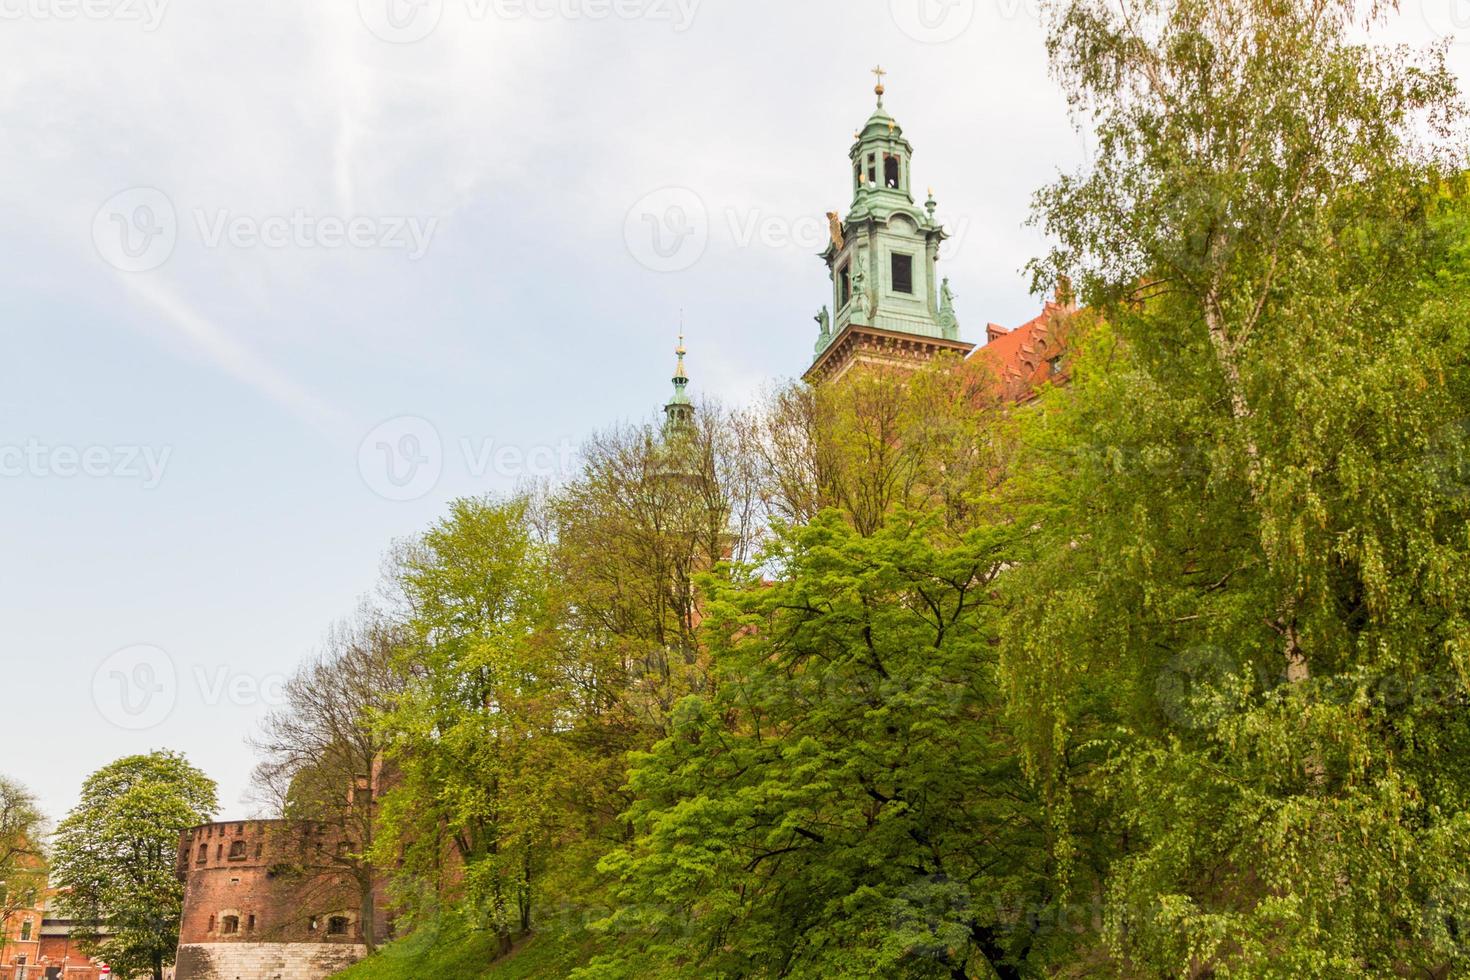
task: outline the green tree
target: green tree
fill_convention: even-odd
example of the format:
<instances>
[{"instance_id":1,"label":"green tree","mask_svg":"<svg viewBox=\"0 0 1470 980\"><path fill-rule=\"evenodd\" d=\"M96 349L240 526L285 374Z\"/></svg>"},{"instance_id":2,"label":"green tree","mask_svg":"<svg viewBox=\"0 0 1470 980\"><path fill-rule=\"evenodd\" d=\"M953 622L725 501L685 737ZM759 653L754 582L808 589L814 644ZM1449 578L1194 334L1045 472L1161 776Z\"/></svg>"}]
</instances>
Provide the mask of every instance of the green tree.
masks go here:
<instances>
[{"instance_id":1,"label":"green tree","mask_svg":"<svg viewBox=\"0 0 1470 980\"><path fill-rule=\"evenodd\" d=\"M54 841L53 884L62 891L62 905L70 916L87 923L98 922L102 928L79 936L87 952L108 962L117 976L148 976L160 980L175 957L184 890L177 872L181 834L188 828L211 820L218 810L215 784L178 753L162 751L123 758L98 770L84 782L79 803L58 826Z\"/></svg>"},{"instance_id":2,"label":"green tree","mask_svg":"<svg viewBox=\"0 0 1470 980\"><path fill-rule=\"evenodd\" d=\"M1090 884L1073 857L1082 843L1110 853L1099 970L1127 976L1444 976L1463 969L1469 856L1465 700L1470 501L1458 467L1470 397L1464 212L1439 177L1447 163L1433 143L1457 116L1457 95L1439 49L1424 55L1355 42L1350 3L1156 0L1114 6L1085 0L1058 6L1050 43L1056 73L1099 132L1095 167L1041 193L1038 212L1061 245L1038 269L1039 282L1072 275L1099 319L1080 336L1074 384L1029 419L1015 508L1036 530L1032 551L1002 583L1016 610L1006 630L1004 675L1036 769L1058 815L1082 800L1103 800L1115 811L1105 840L1087 842L1076 824L1055 843L1060 888Z\"/></svg>"},{"instance_id":3,"label":"green tree","mask_svg":"<svg viewBox=\"0 0 1470 980\"><path fill-rule=\"evenodd\" d=\"M399 866L400 899L424 912L434 912L445 902L462 904L476 926L495 931L507 952L516 931L529 928L534 884L542 856L541 785L527 762L539 745L537 733L556 724L555 666L538 637L545 618L547 569L525 497L507 500L467 499L455 501L448 516L397 554L394 575L405 609L402 690L382 716L394 782L383 801L375 858L382 867Z\"/></svg>"},{"instance_id":4,"label":"green tree","mask_svg":"<svg viewBox=\"0 0 1470 980\"><path fill-rule=\"evenodd\" d=\"M377 949L376 901L383 870L373 860L378 798L384 783L382 766L386 748L378 721L403 686L396 660L404 644L403 630L367 604L329 632L324 651L301 666L286 685L284 703L266 718L252 743L261 758L255 773L256 786L268 805L285 819L326 825L345 846L303 855L293 871L304 880L299 899L309 906L316 891L336 902L339 883L348 879L356 889L363 942L370 953ZM332 908L302 909L302 913L318 912L325 916Z\"/></svg>"},{"instance_id":5,"label":"green tree","mask_svg":"<svg viewBox=\"0 0 1470 980\"><path fill-rule=\"evenodd\" d=\"M817 388L795 384L769 392L760 409L750 451L760 459L761 490L775 521L806 524L826 507L839 508L860 531L871 534L897 509L938 511L949 526L962 529L980 519L976 507L1004 474L1011 429L997 397L998 385L984 361L942 358L916 371L863 370Z\"/></svg>"},{"instance_id":6,"label":"green tree","mask_svg":"<svg viewBox=\"0 0 1470 980\"><path fill-rule=\"evenodd\" d=\"M995 580L1007 562L1010 532L979 529L956 539L940 532L940 521L899 512L866 537L839 511L827 511L810 525L780 532L762 564L779 572L774 584L743 576L741 584L714 588L707 627L716 666L717 689L679 705L671 736L634 760L630 783L638 798L629 812L638 838L603 862L619 883L608 922L620 952L595 964L585 975L777 976L1015 976L1047 937L1020 914L1046 903L1045 828L1005 726L995 669Z\"/></svg>"},{"instance_id":7,"label":"green tree","mask_svg":"<svg viewBox=\"0 0 1470 980\"><path fill-rule=\"evenodd\" d=\"M710 680L677 703L666 738L631 758L629 819L634 837L601 862L614 884L604 928L616 952L594 962L585 975L796 976L963 976L976 969L1012 977L1051 948L1060 932L1025 914L1049 907L1044 819L1006 730L995 666L996 578L1008 563L1016 531L984 522L992 492L1004 473L1009 429L979 369L947 363L919 372L857 374L823 389L785 388L771 394L753 428L775 529L763 551L701 580L703 621L698 639Z\"/></svg>"},{"instance_id":8,"label":"green tree","mask_svg":"<svg viewBox=\"0 0 1470 980\"><path fill-rule=\"evenodd\" d=\"M568 721L556 738L545 744L558 755L544 778L556 805L556 859L551 869L559 914L581 924L603 906L595 864L608 850L626 839L628 827L620 815L633 800L625 789L627 753L646 750L668 733L672 707L685 695L709 686L708 657L697 636L702 609L697 580L726 556L748 555L762 518L758 471L745 447L752 435L751 420L703 403L688 422L663 426L625 426L598 434L584 447L582 472L547 500L554 636L562 660Z\"/></svg>"},{"instance_id":9,"label":"green tree","mask_svg":"<svg viewBox=\"0 0 1470 980\"><path fill-rule=\"evenodd\" d=\"M35 908L46 881L46 865L42 842L45 835L45 821L34 796L22 785L4 776L0 776L0 954L3 954L12 919L18 911Z\"/></svg>"}]
</instances>

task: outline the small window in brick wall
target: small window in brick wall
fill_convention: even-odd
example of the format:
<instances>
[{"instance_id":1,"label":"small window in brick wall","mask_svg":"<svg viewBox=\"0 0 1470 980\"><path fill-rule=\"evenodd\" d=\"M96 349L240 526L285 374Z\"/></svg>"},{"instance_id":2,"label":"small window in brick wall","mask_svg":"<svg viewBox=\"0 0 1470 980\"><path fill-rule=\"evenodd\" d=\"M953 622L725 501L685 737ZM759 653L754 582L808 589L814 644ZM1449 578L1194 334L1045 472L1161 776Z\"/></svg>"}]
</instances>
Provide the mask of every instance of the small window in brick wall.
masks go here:
<instances>
[{"instance_id":1,"label":"small window in brick wall","mask_svg":"<svg viewBox=\"0 0 1470 980\"><path fill-rule=\"evenodd\" d=\"M207 863L208 857L208 847L207 843L201 843L198 848L197 861L199 864L203 864Z\"/></svg>"},{"instance_id":2,"label":"small window in brick wall","mask_svg":"<svg viewBox=\"0 0 1470 980\"><path fill-rule=\"evenodd\" d=\"M327 933L330 936L344 936L348 934L350 923L349 919L342 916L334 916L329 919Z\"/></svg>"},{"instance_id":3,"label":"small window in brick wall","mask_svg":"<svg viewBox=\"0 0 1470 980\"><path fill-rule=\"evenodd\" d=\"M237 916L230 915L222 917L221 926L221 933L225 935L233 935L239 932L240 919Z\"/></svg>"},{"instance_id":4,"label":"small window in brick wall","mask_svg":"<svg viewBox=\"0 0 1470 980\"><path fill-rule=\"evenodd\" d=\"M247 856L247 843L243 840L236 840L231 843L230 847L229 856L230 860L244 860Z\"/></svg>"},{"instance_id":5,"label":"small window in brick wall","mask_svg":"<svg viewBox=\"0 0 1470 980\"><path fill-rule=\"evenodd\" d=\"M247 917L247 927L246 925L247 932L254 932L256 925L256 916L252 914Z\"/></svg>"}]
</instances>

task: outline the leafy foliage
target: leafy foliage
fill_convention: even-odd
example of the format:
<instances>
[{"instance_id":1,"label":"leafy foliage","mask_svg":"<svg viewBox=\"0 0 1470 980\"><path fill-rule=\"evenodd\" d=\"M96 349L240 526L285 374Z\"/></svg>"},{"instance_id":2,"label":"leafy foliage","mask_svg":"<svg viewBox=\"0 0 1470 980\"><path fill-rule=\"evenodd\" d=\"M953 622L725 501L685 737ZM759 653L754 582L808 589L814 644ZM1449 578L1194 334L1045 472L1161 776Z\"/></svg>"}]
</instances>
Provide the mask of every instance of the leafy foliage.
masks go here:
<instances>
[{"instance_id":1,"label":"leafy foliage","mask_svg":"<svg viewBox=\"0 0 1470 980\"><path fill-rule=\"evenodd\" d=\"M1069 391L1029 418L1016 495L1035 508L1036 550L1004 583L1016 609L1006 632L1005 675L1034 767L1064 816L1101 799L1112 835L1059 841L1061 859L1083 848L1106 856L1104 956L1119 975L1306 976L1443 975L1466 966L1460 936L1467 857L1464 750L1467 503L1445 450L1470 408L1463 265L1467 212L1438 177L1441 159L1419 134L1443 132L1459 108L1439 51L1422 59L1351 42L1349 6L1323 2L1213 5L1181 0L1113 9L1086 2L1063 5L1052 38L1054 60L1076 103L1097 119L1101 152L1092 174L1059 182L1040 196L1041 214L1062 245L1040 272L1076 275L1096 314ZM1059 861L1064 883L1097 881ZM1083 772L1071 765L1080 750L1099 754Z\"/></svg>"},{"instance_id":2,"label":"leafy foliage","mask_svg":"<svg viewBox=\"0 0 1470 980\"><path fill-rule=\"evenodd\" d=\"M670 975L916 976L959 975L976 959L988 959L1010 977L1034 939L1014 911L1044 895L1043 828L1006 733L995 681L993 581L1006 560L1007 534L979 531L951 544L935 544L936 521L900 513L871 536L862 536L837 512L828 511L809 526L784 530L765 557L782 571L777 582L718 588L712 597L710 631L719 674L715 693L681 703L671 736L635 760L630 783L639 800L629 812L639 839L603 862L620 881L616 913L603 926L618 935L619 954L585 975L647 970L652 961Z\"/></svg>"},{"instance_id":3,"label":"leafy foliage","mask_svg":"<svg viewBox=\"0 0 1470 980\"><path fill-rule=\"evenodd\" d=\"M174 962L184 890L176 870L182 831L211 819L218 810L215 784L177 753L157 752L123 758L98 770L85 781L79 803L58 826L54 845L53 884L62 890L61 905L76 920L105 927L80 934L85 950L106 961L118 976L147 976L162 980L164 967Z\"/></svg>"},{"instance_id":4,"label":"leafy foliage","mask_svg":"<svg viewBox=\"0 0 1470 980\"><path fill-rule=\"evenodd\" d=\"M2 954L16 912L37 907L46 882L46 863L43 845L45 821L35 798L23 785L0 775L0 954Z\"/></svg>"}]
</instances>

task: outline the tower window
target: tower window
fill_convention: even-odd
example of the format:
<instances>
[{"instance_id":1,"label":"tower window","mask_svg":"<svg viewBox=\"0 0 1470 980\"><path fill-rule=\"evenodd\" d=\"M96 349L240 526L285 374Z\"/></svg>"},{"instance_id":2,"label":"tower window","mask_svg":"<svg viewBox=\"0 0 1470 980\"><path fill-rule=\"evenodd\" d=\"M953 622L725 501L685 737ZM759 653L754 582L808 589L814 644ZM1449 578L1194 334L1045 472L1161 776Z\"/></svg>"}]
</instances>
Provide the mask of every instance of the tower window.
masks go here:
<instances>
[{"instance_id":1,"label":"tower window","mask_svg":"<svg viewBox=\"0 0 1470 980\"><path fill-rule=\"evenodd\" d=\"M900 158L895 155L887 155L885 161L885 187L896 189L900 186L900 179L901 167Z\"/></svg>"},{"instance_id":2,"label":"tower window","mask_svg":"<svg viewBox=\"0 0 1470 980\"><path fill-rule=\"evenodd\" d=\"M913 285L913 257L907 254L893 253L891 257L892 263L892 287L895 293L912 294L914 290Z\"/></svg>"},{"instance_id":3,"label":"tower window","mask_svg":"<svg viewBox=\"0 0 1470 980\"><path fill-rule=\"evenodd\" d=\"M845 308L851 300L851 272L849 263L844 263L839 270L838 276L839 286L839 309Z\"/></svg>"},{"instance_id":4,"label":"tower window","mask_svg":"<svg viewBox=\"0 0 1470 980\"><path fill-rule=\"evenodd\" d=\"M225 935L233 935L239 933L239 917L232 915L227 915L222 918L221 923L221 933Z\"/></svg>"},{"instance_id":5,"label":"tower window","mask_svg":"<svg viewBox=\"0 0 1470 980\"><path fill-rule=\"evenodd\" d=\"M230 860L244 860L247 856L246 852L247 848L246 842L242 840L237 840L232 842L230 846L229 857Z\"/></svg>"},{"instance_id":6,"label":"tower window","mask_svg":"<svg viewBox=\"0 0 1470 980\"><path fill-rule=\"evenodd\" d=\"M872 186L877 184L876 153L868 154L867 161L868 181Z\"/></svg>"},{"instance_id":7,"label":"tower window","mask_svg":"<svg viewBox=\"0 0 1470 980\"><path fill-rule=\"evenodd\" d=\"M208 847L207 843L201 843L198 848L197 861L200 865L206 863L208 859Z\"/></svg>"}]
</instances>

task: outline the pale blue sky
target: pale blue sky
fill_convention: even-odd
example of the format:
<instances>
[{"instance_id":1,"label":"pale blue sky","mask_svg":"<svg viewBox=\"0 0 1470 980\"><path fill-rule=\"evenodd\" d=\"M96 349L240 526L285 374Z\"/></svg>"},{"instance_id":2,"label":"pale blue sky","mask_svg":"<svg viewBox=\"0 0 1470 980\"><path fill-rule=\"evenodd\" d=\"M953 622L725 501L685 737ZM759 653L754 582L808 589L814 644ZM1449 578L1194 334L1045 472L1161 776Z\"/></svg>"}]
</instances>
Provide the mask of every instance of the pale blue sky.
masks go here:
<instances>
[{"instance_id":1,"label":"pale blue sky","mask_svg":"<svg viewBox=\"0 0 1470 980\"><path fill-rule=\"evenodd\" d=\"M55 818L71 806L84 775L116 756L157 747L180 748L219 782L227 814L242 814L251 757L243 742L282 678L375 583L389 541L425 527L453 496L512 487L521 475L557 472L590 430L652 413L666 396L680 308L686 311L694 392L734 402L806 367L828 283L820 260L825 210L847 208L850 135L872 109L872 65L888 68L888 104L915 146L915 188L933 187L956 239L945 254L966 339L981 339L988 319L1014 326L1037 309L1018 270L1043 244L1023 223L1034 188L1087 156L1047 70L1035 0L416 0L91 0L0 0L0 551L1 771L29 783ZM681 206L694 234L668 257L651 250L646 219L676 221ZM1446 3L1403 13L1405 35L1424 40L1459 9Z\"/></svg>"}]
</instances>

